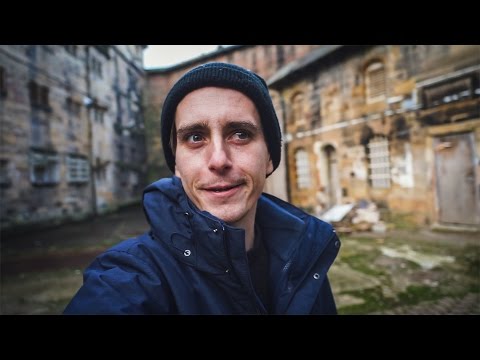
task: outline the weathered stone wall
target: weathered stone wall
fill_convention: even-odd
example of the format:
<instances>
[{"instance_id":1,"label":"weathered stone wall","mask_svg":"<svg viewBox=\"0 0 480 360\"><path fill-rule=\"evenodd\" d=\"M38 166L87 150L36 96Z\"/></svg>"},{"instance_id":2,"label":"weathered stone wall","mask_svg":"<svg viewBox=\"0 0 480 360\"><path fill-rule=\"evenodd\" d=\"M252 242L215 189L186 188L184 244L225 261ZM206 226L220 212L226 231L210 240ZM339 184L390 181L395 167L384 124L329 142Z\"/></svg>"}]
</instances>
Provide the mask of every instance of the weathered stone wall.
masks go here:
<instances>
[{"instance_id":1,"label":"weathered stone wall","mask_svg":"<svg viewBox=\"0 0 480 360\"><path fill-rule=\"evenodd\" d=\"M142 93L144 85L143 60L143 46L129 45L125 46L47 45L2 45L0 49L0 73L1 77L0 102L0 169L1 173L0 182L1 201L0 216L2 229L24 224L60 222L69 218L81 218L97 212L102 212L139 199L145 169L137 165L144 163L145 155L143 134ZM118 168L119 161L131 167L122 186ZM115 123L128 124L134 118L134 123L127 132L120 135L115 130ZM134 150L134 154L128 157L120 155L117 151L119 144ZM78 162L78 168L72 169L72 160ZM131 136L136 129L140 136ZM123 101L120 107L117 101L118 97Z\"/></svg>"}]
</instances>

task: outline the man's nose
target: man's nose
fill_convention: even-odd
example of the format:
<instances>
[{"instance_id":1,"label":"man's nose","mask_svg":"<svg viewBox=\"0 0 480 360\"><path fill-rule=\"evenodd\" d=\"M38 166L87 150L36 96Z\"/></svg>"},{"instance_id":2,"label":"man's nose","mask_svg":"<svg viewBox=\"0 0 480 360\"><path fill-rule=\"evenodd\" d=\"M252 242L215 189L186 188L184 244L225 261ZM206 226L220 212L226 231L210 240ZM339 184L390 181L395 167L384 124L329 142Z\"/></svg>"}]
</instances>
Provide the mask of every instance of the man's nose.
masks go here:
<instances>
[{"instance_id":1,"label":"man's nose","mask_svg":"<svg viewBox=\"0 0 480 360\"><path fill-rule=\"evenodd\" d=\"M211 150L209 156L208 168L212 171L224 171L227 169L231 168L232 164L230 156L230 151L224 141L214 141L210 144Z\"/></svg>"}]
</instances>

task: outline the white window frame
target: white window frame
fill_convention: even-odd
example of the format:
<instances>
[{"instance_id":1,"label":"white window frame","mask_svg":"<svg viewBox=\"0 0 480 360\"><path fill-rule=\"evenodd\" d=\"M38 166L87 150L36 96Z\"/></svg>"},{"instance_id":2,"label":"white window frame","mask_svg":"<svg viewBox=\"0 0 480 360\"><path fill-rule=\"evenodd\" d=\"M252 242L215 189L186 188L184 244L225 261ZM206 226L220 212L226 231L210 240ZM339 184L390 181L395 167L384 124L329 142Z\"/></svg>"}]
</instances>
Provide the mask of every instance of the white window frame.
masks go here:
<instances>
[{"instance_id":1,"label":"white window frame","mask_svg":"<svg viewBox=\"0 0 480 360\"><path fill-rule=\"evenodd\" d=\"M303 189L307 189L311 188L311 180L310 167L309 156L308 152L304 149L298 149L295 153L295 161L296 177L296 181L297 189L301 190Z\"/></svg>"},{"instance_id":2,"label":"white window frame","mask_svg":"<svg viewBox=\"0 0 480 360\"><path fill-rule=\"evenodd\" d=\"M368 142L369 154L369 166L370 172L369 176L372 188L391 188L391 172L389 148L389 142L386 137L376 136Z\"/></svg>"},{"instance_id":3,"label":"white window frame","mask_svg":"<svg viewBox=\"0 0 480 360\"><path fill-rule=\"evenodd\" d=\"M66 159L67 169L67 180L69 183L73 183L80 184L89 182L90 168L88 159L81 157L73 155L68 155Z\"/></svg>"},{"instance_id":4,"label":"white window frame","mask_svg":"<svg viewBox=\"0 0 480 360\"><path fill-rule=\"evenodd\" d=\"M46 153L38 151L31 151L29 160L30 164L30 180L32 184L39 185L45 185L58 184L60 176L59 162L59 158L58 154L54 153ZM44 171L39 171L39 169L44 169Z\"/></svg>"}]
</instances>

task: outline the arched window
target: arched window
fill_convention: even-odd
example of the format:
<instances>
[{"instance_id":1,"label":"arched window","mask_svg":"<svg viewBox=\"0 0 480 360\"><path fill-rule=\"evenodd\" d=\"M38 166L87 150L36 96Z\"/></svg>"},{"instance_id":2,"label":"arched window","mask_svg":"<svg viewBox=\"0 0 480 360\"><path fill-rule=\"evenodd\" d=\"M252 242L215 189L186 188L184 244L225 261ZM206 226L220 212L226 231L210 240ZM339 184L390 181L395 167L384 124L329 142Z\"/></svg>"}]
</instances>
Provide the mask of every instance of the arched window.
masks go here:
<instances>
[{"instance_id":1,"label":"arched window","mask_svg":"<svg viewBox=\"0 0 480 360\"><path fill-rule=\"evenodd\" d=\"M371 103L377 101L384 99L386 94L386 86L385 69L383 63L376 61L371 64L366 68L366 72L365 76L366 80L366 88L367 102Z\"/></svg>"},{"instance_id":2,"label":"arched window","mask_svg":"<svg viewBox=\"0 0 480 360\"><path fill-rule=\"evenodd\" d=\"M303 149L298 149L295 153L296 180L298 190L299 189L307 189L311 187L310 166L308 152Z\"/></svg>"}]
</instances>

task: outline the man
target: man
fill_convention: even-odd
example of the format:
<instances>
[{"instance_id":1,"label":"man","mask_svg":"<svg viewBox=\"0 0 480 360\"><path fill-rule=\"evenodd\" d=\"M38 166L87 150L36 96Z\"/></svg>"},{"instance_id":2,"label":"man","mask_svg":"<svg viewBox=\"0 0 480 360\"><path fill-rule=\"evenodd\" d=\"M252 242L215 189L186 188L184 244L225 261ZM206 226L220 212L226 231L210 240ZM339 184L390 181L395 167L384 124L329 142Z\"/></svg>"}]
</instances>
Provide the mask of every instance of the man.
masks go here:
<instances>
[{"instance_id":1,"label":"man","mask_svg":"<svg viewBox=\"0 0 480 360\"><path fill-rule=\"evenodd\" d=\"M123 242L99 256L85 272L83 285L65 310L65 314L335 314L336 307L327 277L327 271L338 253L340 242L331 226L270 195L262 194L265 180L279 165L281 153L281 134L279 125L265 81L254 73L235 65L220 63L210 63L193 68L175 84L167 96L162 112L161 133L166 163L175 175L158 181L145 188L143 200L144 210L151 227L150 233Z\"/></svg>"}]
</instances>

